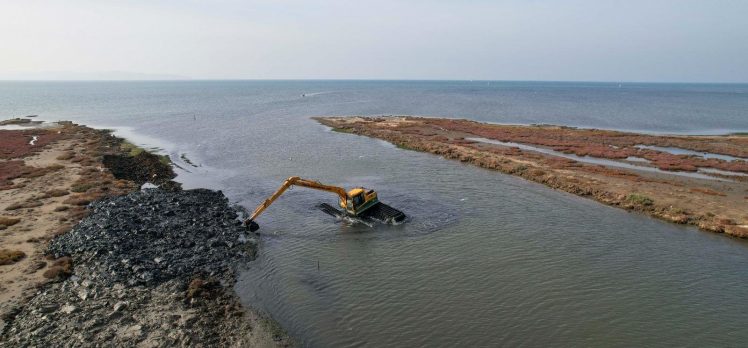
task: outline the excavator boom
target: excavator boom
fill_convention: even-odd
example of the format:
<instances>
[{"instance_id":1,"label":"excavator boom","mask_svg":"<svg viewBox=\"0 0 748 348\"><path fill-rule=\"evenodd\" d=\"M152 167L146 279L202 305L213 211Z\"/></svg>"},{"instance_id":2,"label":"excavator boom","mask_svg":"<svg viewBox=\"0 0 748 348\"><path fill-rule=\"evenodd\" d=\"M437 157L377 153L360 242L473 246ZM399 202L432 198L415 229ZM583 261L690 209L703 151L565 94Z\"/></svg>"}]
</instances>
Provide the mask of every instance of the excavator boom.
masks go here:
<instances>
[{"instance_id":1,"label":"excavator boom","mask_svg":"<svg viewBox=\"0 0 748 348\"><path fill-rule=\"evenodd\" d=\"M249 225L251 230L255 219L266 209L290 187L294 185L325 191L336 193L340 197L341 201L347 202L347 195L344 189L340 187L325 185L314 181L303 179L296 176L287 178L280 187L268 198L264 201L254 210L249 219L244 222ZM255 230L259 227L253 229Z\"/></svg>"}]
</instances>

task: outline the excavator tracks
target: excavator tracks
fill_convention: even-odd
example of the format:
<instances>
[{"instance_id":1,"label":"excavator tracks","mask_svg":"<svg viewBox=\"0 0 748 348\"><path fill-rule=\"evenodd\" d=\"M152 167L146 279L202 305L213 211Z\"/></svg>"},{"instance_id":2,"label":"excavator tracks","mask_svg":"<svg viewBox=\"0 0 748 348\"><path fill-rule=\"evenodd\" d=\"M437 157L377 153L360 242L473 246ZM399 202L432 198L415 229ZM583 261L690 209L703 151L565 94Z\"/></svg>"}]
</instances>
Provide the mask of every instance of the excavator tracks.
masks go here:
<instances>
[{"instance_id":1,"label":"excavator tracks","mask_svg":"<svg viewBox=\"0 0 748 348\"><path fill-rule=\"evenodd\" d=\"M374 220L382 223L391 224L399 223L405 220L406 216L404 213L384 203L379 202L369 208L357 216L360 218L368 220ZM335 217L339 217L345 215L342 211L337 209L329 204L325 203L322 203L316 206L324 212Z\"/></svg>"},{"instance_id":2,"label":"excavator tracks","mask_svg":"<svg viewBox=\"0 0 748 348\"><path fill-rule=\"evenodd\" d=\"M367 218L376 220L385 223L398 223L403 221L407 217L404 213L386 204L379 202L370 208L359 214L359 217Z\"/></svg>"},{"instance_id":3,"label":"excavator tracks","mask_svg":"<svg viewBox=\"0 0 748 348\"><path fill-rule=\"evenodd\" d=\"M343 212L326 203L321 203L315 206L324 212L334 217L339 217L343 216Z\"/></svg>"}]
</instances>

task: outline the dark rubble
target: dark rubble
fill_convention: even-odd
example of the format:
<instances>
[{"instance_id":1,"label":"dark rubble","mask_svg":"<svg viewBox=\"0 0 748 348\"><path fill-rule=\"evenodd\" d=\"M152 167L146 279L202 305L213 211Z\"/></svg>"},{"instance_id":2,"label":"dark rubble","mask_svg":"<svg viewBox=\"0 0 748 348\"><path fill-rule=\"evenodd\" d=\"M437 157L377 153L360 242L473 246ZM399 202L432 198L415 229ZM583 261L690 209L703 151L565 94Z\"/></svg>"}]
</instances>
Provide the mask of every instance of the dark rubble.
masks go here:
<instances>
[{"instance_id":1,"label":"dark rubble","mask_svg":"<svg viewBox=\"0 0 748 348\"><path fill-rule=\"evenodd\" d=\"M236 212L222 193L203 189L170 192L159 189L150 189L123 196L101 200L91 204L92 213L71 231L54 239L48 248L55 257L70 256L73 262L72 275L41 288L27 303L10 314L0 336L0 347L59 346L252 346L264 337L280 346L288 345L288 339L280 331L271 337L260 327L270 320L251 316L242 308L232 289L235 279L235 267L254 258L257 246L255 240L241 225Z\"/></svg>"},{"instance_id":2,"label":"dark rubble","mask_svg":"<svg viewBox=\"0 0 748 348\"><path fill-rule=\"evenodd\" d=\"M171 180L177 176L171 166L163 163L160 156L143 151L136 155L132 156L128 154L107 154L103 156L102 162L107 168L116 178L121 179L129 180L139 185L149 182L158 185L167 190L177 190L181 188L181 184ZM109 139L121 146L121 141L118 137Z\"/></svg>"},{"instance_id":3,"label":"dark rubble","mask_svg":"<svg viewBox=\"0 0 748 348\"><path fill-rule=\"evenodd\" d=\"M48 251L56 257L71 256L75 264L84 259L88 276L109 283L115 283L153 285L176 278L182 278L198 273L208 276L218 276L226 273L239 260L254 257L257 248L254 239L249 238L225 196L220 192L203 189L169 192L157 189L149 189L127 195L100 200L90 206L92 213L69 232L52 240Z\"/></svg>"}]
</instances>

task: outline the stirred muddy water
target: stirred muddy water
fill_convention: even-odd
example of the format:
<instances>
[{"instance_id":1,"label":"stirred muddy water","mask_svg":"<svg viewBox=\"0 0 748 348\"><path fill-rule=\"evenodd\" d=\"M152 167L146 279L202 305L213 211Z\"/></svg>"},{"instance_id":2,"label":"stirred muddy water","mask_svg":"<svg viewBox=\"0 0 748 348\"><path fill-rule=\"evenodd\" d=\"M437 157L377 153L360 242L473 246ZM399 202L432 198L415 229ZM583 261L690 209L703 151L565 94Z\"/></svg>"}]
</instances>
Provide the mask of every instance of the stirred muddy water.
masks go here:
<instances>
[{"instance_id":1,"label":"stirred muddy water","mask_svg":"<svg viewBox=\"0 0 748 348\"><path fill-rule=\"evenodd\" d=\"M5 115L39 114L41 119L70 119L99 126L127 126L137 142L162 149L183 167L179 178L188 187L205 186L224 190L232 200L250 209L275 190L285 177L297 175L348 187L360 184L377 190L381 200L408 213L411 220L402 226L368 226L337 221L313 207L320 202L334 203L333 195L301 189L291 190L259 218L261 250L258 260L248 264L236 288L244 302L267 311L306 346L551 346L737 346L748 340L743 324L748 318L744 287L748 274L748 243L632 214L512 177L442 159L432 155L404 150L374 139L333 132L309 119L309 115L400 114L464 117L500 123L546 123L655 132L705 133L747 130L748 85L638 85L615 88L605 84L340 81L336 82L197 81L193 82L29 83L0 83L0 112Z\"/></svg>"}]
</instances>

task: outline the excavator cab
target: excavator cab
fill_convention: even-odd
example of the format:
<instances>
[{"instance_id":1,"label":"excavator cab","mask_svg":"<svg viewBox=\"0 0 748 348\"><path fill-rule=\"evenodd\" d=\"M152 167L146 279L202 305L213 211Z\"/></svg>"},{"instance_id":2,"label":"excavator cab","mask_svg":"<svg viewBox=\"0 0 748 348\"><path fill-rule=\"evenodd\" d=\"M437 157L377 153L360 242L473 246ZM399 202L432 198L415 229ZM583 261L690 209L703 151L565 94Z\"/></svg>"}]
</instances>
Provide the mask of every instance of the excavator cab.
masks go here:
<instances>
[{"instance_id":1,"label":"excavator cab","mask_svg":"<svg viewBox=\"0 0 748 348\"><path fill-rule=\"evenodd\" d=\"M359 193L358 195L354 196L351 198L354 209L364 203L364 197L363 193Z\"/></svg>"},{"instance_id":2,"label":"excavator cab","mask_svg":"<svg viewBox=\"0 0 748 348\"><path fill-rule=\"evenodd\" d=\"M341 208L354 215L359 215L360 213L378 203L377 195L375 191L361 187L352 189L348 192L346 202L341 199L340 204Z\"/></svg>"}]
</instances>

